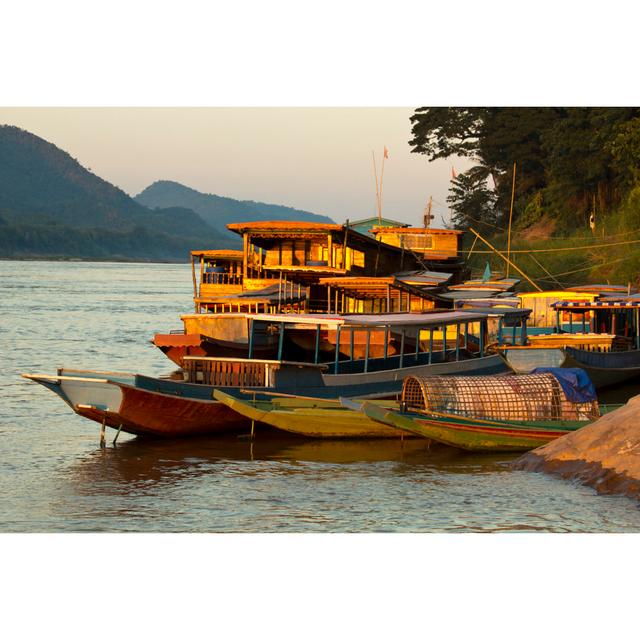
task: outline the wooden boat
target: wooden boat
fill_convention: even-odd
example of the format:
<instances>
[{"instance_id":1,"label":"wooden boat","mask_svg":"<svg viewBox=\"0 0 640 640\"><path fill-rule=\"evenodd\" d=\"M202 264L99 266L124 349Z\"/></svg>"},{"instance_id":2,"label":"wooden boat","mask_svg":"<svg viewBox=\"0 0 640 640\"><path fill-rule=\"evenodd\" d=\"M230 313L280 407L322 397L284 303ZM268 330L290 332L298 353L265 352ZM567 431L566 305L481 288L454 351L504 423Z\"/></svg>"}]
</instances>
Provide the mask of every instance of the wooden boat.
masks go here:
<instances>
[{"instance_id":1,"label":"wooden boat","mask_svg":"<svg viewBox=\"0 0 640 640\"><path fill-rule=\"evenodd\" d=\"M156 334L151 342L157 347L172 361L180 367L184 367L184 357L225 357L246 358L248 354L248 341L234 341L220 339L200 334L187 334L176 332L168 334ZM261 359L270 359L276 356L277 344L268 343L255 345L253 349L254 356Z\"/></svg>"},{"instance_id":2,"label":"wooden boat","mask_svg":"<svg viewBox=\"0 0 640 640\"><path fill-rule=\"evenodd\" d=\"M524 451L532 449L588 424L599 417L601 413L593 388L582 387L573 389L574 397L566 392L558 377L563 378L563 373L551 373L506 377L475 378L472 382L453 377L409 378L405 380L400 410L381 407L367 401L361 402L346 399L342 400L343 406L355 409L384 424L455 447L472 451ZM580 370L574 370L576 377L585 376Z\"/></svg>"},{"instance_id":3,"label":"wooden boat","mask_svg":"<svg viewBox=\"0 0 640 640\"><path fill-rule=\"evenodd\" d=\"M181 315L184 330L174 331L168 334L156 334L151 342L169 358L182 368L184 356L225 357L248 358L248 322L246 313L197 313ZM275 357L277 341L267 334L255 334L253 342L253 357L268 359Z\"/></svg>"},{"instance_id":4,"label":"wooden boat","mask_svg":"<svg viewBox=\"0 0 640 640\"><path fill-rule=\"evenodd\" d=\"M439 314L398 314L393 317L363 316L345 317L302 316L252 315L249 349L251 355L254 337L275 324L278 330L278 360L184 356L184 382L138 375L70 370L59 370L57 375L23 375L28 379L41 384L58 394L79 415L134 434L173 437L219 433L241 429L246 420L212 397L215 389L249 388L316 398L360 397L375 398L392 397L401 390L403 378L408 375L442 374L477 375L506 372L507 368L499 355L486 355L482 346L486 317L465 312ZM382 331L388 335L392 328L404 335L408 330L419 331L426 327L431 331L451 325L468 328L475 323L481 327L480 349L477 354L466 353L460 342L438 351L431 348L427 352L415 351L387 357L341 360L339 356L339 338L333 363L302 362L283 359L285 333L303 324L315 326L317 332L328 325L334 328L339 336L353 330Z\"/></svg>"},{"instance_id":5,"label":"wooden boat","mask_svg":"<svg viewBox=\"0 0 640 640\"><path fill-rule=\"evenodd\" d=\"M590 351L568 347L564 349L565 358L563 366L570 367L580 367L586 371L597 389L601 389L626 382L640 377L640 350L633 350L616 352L612 351L606 352Z\"/></svg>"},{"instance_id":6,"label":"wooden boat","mask_svg":"<svg viewBox=\"0 0 640 640\"><path fill-rule=\"evenodd\" d=\"M79 415L115 429L137 435L172 438L213 434L248 432L246 420L220 403L211 399L210 389L196 385L192 385L133 374L59 369L57 375L44 375L22 374L25 378L41 384L55 393Z\"/></svg>"},{"instance_id":7,"label":"wooden boat","mask_svg":"<svg viewBox=\"0 0 640 640\"><path fill-rule=\"evenodd\" d=\"M566 349L573 348L583 350L592 350L609 351L614 344L616 336L611 334L577 333L568 333L549 334L527 335L527 345L507 344L503 341L498 343L496 349L505 359L510 367L517 373L529 373L539 367L555 367L576 366L567 363Z\"/></svg>"},{"instance_id":8,"label":"wooden boat","mask_svg":"<svg viewBox=\"0 0 640 640\"><path fill-rule=\"evenodd\" d=\"M286 397L261 394L251 394L217 389L213 391L215 398L240 415L250 420L268 425L283 431L313 438L401 438L403 433L394 428L373 420L363 413L353 411L342 406L339 400L326 400L293 396ZM391 401L372 401L376 405L388 408L398 408L398 403Z\"/></svg>"},{"instance_id":9,"label":"wooden boat","mask_svg":"<svg viewBox=\"0 0 640 640\"><path fill-rule=\"evenodd\" d=\"M552 422L532 421L528 422L510 421L491 421L465 418L445 414L426 416L409 412L404 413L375 406L366 401L361 404L361 411L370 418L392 427L454 447L471 451L510 452L527 451L547 443L554 439L588 424L582 421L558 421Z\"/></svg>"}]
</instances>

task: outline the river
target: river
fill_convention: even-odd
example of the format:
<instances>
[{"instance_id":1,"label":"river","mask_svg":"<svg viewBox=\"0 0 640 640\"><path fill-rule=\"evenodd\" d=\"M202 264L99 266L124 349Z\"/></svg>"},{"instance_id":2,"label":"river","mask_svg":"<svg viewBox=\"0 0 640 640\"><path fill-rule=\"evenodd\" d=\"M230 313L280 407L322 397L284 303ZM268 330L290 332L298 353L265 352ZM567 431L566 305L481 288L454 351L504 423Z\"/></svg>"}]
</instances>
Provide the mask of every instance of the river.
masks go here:
<instances>
[{"instance_id":1,"label":"river","mask_svg":"<svg viewBox=\"0 0 640 640\"><path fill-rule=\"evenodd\" d=\"M0 530L16 532L129 531L160 532L450 532L510 531L571 532L640 532L640 509L635 501L619 496L599 496L591 489L545 475L511 470L512 455L472 455L444 449L430 449L425 442L414 440L387 442L323 442L291 437L246 439L233 437L175 441L148 441L121 433L117 446L99 447L99 425L79 417L50 392L19 377L20 372L54 373L57 366L161 374L173 370L173 364L149 342L155 332L182 327L178 315L193 308L189 265L0 261L1 374L0 437L3 446L0 467L1 510Z\"/></svg>"}]
</instances>

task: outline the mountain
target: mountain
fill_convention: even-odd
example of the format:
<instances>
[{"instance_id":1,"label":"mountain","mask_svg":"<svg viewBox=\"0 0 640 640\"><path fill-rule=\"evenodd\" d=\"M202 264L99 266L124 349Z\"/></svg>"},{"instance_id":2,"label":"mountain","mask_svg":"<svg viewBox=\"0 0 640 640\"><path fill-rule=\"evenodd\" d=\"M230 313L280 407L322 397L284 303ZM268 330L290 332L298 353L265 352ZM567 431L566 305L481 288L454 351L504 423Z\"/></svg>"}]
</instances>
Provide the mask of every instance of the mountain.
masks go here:
<instances>
[{"instance_id":1,"label":"mountain","mask_svg":"<svg viewBox=\"0 0 640 640\"><path fill-rule=\"evenodd\" d=\"M193 247L221 248L231 246L228 237L209 225L190 208L173 205L152 210L133 199L123 191L94 174L63 150L30 132L9 125L0 125L0 257L65 257L184 261Z\"/></svg>"},{"instance_id":2,"label":"mountain","mask_svg":"<svg viewBox=\"0 0 640 640\"><path fill-rule=\"evenodd\" d=\"M234 222L241 222L263 220L297 220L324 223L333 223L332 218L289 207L259 202L238 200L213 194L205 194L174 181L162 180L155 182L135 197L137 202L148 207L169 207L178 206L188 208L196 212L211 226L217 229L223 229L232 237L238 238L236 234L226 231L226 224Z\"/></svg>"}]
</instances>

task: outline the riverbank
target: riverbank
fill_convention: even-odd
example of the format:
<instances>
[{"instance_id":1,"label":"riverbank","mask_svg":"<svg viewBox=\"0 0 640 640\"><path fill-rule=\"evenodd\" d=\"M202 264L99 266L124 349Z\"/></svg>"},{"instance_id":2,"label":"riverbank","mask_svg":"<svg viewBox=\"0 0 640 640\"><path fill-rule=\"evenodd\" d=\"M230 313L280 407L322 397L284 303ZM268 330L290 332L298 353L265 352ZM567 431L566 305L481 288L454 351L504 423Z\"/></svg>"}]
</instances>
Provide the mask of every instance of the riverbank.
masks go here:
<instances>
[{"instance_id":1,"label":"riverbank","mask_svg":"<svg viewBox=\"0 0 640 640\"><path fill-rule=\"evenodd\" d=\"M640 500L640 395L637 395L621 408L604 416L594 423L575 432L568 434L526 454L514 462L514 468L522 470L548 473L592 487L600 494L618 494Z\"/></svg>"}]
</instances>

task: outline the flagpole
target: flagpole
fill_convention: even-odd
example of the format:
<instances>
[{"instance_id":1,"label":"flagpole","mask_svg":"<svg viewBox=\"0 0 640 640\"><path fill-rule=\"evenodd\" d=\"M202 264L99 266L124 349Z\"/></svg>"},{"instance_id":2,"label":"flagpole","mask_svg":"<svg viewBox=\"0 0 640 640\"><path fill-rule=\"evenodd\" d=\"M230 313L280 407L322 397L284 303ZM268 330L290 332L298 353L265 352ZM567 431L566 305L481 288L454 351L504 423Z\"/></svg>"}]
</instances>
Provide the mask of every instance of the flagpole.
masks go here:
<instances>
[{"instance_id":1,"label":"flagpole","mask_svg":"<svg viewBox=\"0 0 640 640\"><path fill-rule=\"evenodd\" d=\"M378 219L381 223L381 217L380 200L378 180L377 170L375 158L375 153L376 152L372 151L373 166L374 172L374 176L376 187L376 202L378 213Z\"/></svg>"},{"instance_id":2,"label":"flagpole","mask_svg":"<svg viewBox=\"0 0 640 640\"><path fill-rule=\"evenodd\" d=\"M379 215L378 213L379 220L380 225L381 223L382 206L383 194L382 196L383 190L383 178L386 153L383 152L383 157L381 169L380 184L379 208Z\"/></svg>"}]
</instances>

